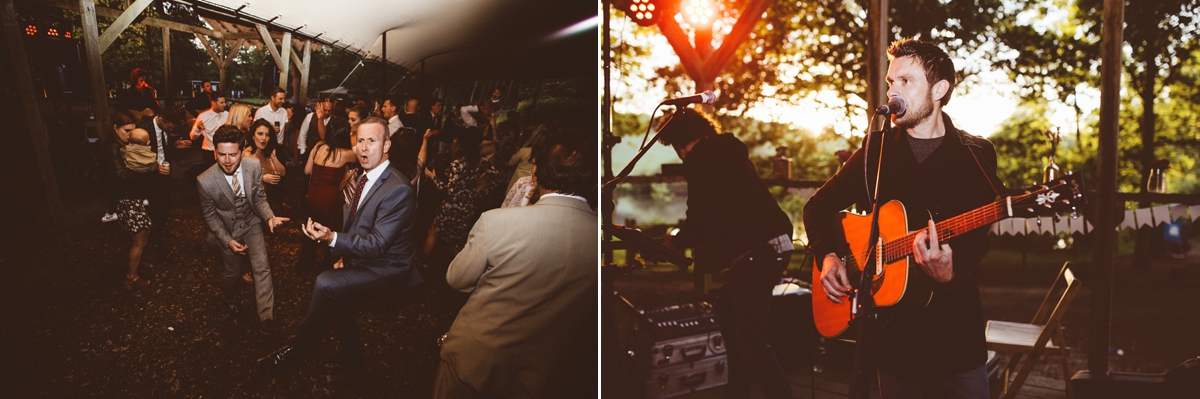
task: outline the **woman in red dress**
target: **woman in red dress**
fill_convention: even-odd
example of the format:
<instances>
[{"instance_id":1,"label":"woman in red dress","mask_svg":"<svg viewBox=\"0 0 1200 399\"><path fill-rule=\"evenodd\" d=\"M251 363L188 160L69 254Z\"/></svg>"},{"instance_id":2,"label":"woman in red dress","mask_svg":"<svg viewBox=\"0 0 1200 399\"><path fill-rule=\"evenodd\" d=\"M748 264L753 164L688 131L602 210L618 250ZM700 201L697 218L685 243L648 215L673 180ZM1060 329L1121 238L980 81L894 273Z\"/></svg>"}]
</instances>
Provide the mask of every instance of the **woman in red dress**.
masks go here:
<instances>
[{"instance_id":1,"label":"woman in red dress","mask_svg":"<svg viewBox=\"0 0 1200 399\"><path fill-rule=\"evenodd\" d=\"M316 145L305 167L305 173L310 175L309 191L307 196L308 212L311 219L335 231L342 231L344 197L343 199L342 188L348 176L348 164L356 163L357 159L350 142L350 126L345 119L332 118L324 139ZM301 262L311 264L315 251L315 242L306 241L301 254ZM334 262L328 254L328 249L323 249L326 259L323 264L328 265Z\"/></svg>"}]
</instances>

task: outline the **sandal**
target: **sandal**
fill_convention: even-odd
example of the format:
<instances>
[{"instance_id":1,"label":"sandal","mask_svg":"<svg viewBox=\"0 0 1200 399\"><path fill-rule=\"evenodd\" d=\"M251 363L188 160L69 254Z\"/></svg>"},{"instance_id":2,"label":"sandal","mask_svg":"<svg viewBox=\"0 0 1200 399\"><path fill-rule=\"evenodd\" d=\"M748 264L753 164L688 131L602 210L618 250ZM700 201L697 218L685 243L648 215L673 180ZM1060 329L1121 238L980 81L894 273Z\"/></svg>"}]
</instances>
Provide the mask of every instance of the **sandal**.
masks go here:
<instances>
[{"instance_id":1,"label":"sandal","mask_svg":"<svg viewBox=\"0 0 1200 399\"><path fill-rule=\"evenodd\" d=\"M249 284L253 284L255 282L254 281L250 273L245 273L242 277L243 281L244 281Z\"/></svg>"},{"instance_id":2,"label":"sandal","mask_svg":"<svg viewBox=\"0 0 1200 399\"><path fill-rule=\"evenodd\" d=\"M150 280L140 278L136 276L132 278L126 278L125 283L125 288L128 290L132 290L135 288L139 288L147 286L151 283Z\"/></svg>"}]
</instances>

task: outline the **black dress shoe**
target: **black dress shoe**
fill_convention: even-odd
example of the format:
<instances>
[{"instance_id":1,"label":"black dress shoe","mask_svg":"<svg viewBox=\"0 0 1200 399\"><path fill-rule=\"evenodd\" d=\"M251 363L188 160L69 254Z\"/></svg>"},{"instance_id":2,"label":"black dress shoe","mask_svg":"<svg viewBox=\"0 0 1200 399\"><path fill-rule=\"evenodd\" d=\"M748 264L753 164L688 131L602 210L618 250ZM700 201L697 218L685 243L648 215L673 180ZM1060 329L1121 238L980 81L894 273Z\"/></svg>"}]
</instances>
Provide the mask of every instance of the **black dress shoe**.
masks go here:
<instances>
[{"instance_id":1,"label":"black dress shoe","mask_svg":"<svg viewBox=\"0 0 1200 399\"><path fill-rule=\"evenodd\" d=\"M364 365L362 363L354 362L339 362L335 363L330 363L324 364L324 368L330 371L337 372L348 372L357 371L363 369Z\"/></svg>"},{"instance_id":2,"label":"black dress shoe","mask_svg":"<svg viewBox=\"0 0 1200 399\"><path fill-rule=\"evenodd\" d=\"M303 351L291 346L285 346L267 356L258 360L259 366L264 370L276 372L283 371L298 364L304 357Z\"/></svg>"},{"instance_id":3,"label":"black dress shoe","mask_svg":"<svg viewBox=\"0 0 1200 399\"><path fill-rule=\"evenodd\" d=\"M236 317L240 315L242 311L239 305L233 304L235 305L226 305L226 309L227 309L230 315Z\"/></svg>"}]
</instances>

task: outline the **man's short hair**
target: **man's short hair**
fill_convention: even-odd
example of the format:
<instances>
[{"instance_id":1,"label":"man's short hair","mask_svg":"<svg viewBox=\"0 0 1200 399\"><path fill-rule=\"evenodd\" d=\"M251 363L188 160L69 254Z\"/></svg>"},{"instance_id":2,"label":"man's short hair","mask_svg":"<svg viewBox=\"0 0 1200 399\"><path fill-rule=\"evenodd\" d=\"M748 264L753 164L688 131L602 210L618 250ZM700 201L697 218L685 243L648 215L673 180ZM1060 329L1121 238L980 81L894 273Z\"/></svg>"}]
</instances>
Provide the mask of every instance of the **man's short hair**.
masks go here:
<instances>
[{"instance_id":1,"label":"man's short hair","mask_svg":"<svg viewBox=\"0 0 1200 399\"><path fill-rule=\"evenodd\" d=\"M214 148L221 143L235 143L240 147L243 136L242 130L233 125L221 125L213 135Z\"/></svg>"},{"instance_id":2,"label":"man's short hair","mask_svg":"<svg viewBox=\"0 0 1200 399\"><path fill-rule=\"evenodd\" d=\"M946 80L950 86L945 96L940 99L943 106L948 105L957 82L953 62L945 51L932 43L910 38L905 38L893 42L888 50L889 59L893 60L899 58L909 56L915 57L925 70L925 75L931 87L939 81Z\"/></svg>"},{"instance_id":3,"label":"man's short hair","mask_svg":"<svg viewBox=\"0 0 1200 399\"><path fill-rule=\"evenodd\" d=\"M390 103L392 107L396 107L398 112L404 108L406 103L403 101L403 97L396 95L390 95L384 98L385 101Z\"/></svg>"},{"instance_id":4,"label":"man's short hair","mask_svg":"<svg viewBox=\"0 0 1200 399\"><path fill-rule=\"evenodd\" d=\"M595 193L597 181L596 152L585 140L594 136L581 129L565 129L551 134L536 147L533 159L536 166L535 177L538 186L552 192L582 196L590 199Z\"/></svg>"},{"instance_id":5,"label":"man's short hair","mask_svg":"<svg viewBox=\"0 0 1200 399\"><path fill-rule=\"evenodd\" d=\"M272 88L268 96L269 97L273 98L276 94L280 93L284 93L287 94L285 90L279 87L275 87L273 88Z\"/></svg>"},{"instance_id":6,"label":"man's short hair","mask_svg":"<svg viewBox=\"0 0 1200 399\"><path fill-rule=\"evenodd\" d=\"M659 126L659 142L667 146L685 145L699 138L718 134L717 123L710 118L690 108L684 108L675 112L673 117L662 119L667 122L665 126Z\"/></svg>"},{"instance_id":7,"label":"man's short hair","mask_svg":"<svg viewBox=\"0 0 1200 399\"><path fill-rule=\"evenodd\" d=\"M185 124L185 116L182 110L174 107L163 107L159 112L158 116L163 118L165 122L174 124L178 126L181 126Z\"/></svg>"},{"instance_id":8,"label":"man's short hair","mask_svg":"<svg viewBox=\"0 0 1200 399\"><path fill-rule=\"evenodd\" d=\"M214 103L218 102L220 98L226 98L226 95L220 92L212 91L214 92L207 93L204 95L208 96L209 100L210 103Z\"/></svg>"},{"instance_id":9,"label":"man's short hair","mask_svg":"<svg viewBox=\"0 0 1200 399\"><path fill-rule=\"evenodd\" d=\"M369 124L377 124L381 125L385 134L383 135L385 141L390 140L390 137L388 127L388 122L380 117L371 116L366 118L360 123L359 128L360 133L362 126Z\"/></svg>"}]
</instances>

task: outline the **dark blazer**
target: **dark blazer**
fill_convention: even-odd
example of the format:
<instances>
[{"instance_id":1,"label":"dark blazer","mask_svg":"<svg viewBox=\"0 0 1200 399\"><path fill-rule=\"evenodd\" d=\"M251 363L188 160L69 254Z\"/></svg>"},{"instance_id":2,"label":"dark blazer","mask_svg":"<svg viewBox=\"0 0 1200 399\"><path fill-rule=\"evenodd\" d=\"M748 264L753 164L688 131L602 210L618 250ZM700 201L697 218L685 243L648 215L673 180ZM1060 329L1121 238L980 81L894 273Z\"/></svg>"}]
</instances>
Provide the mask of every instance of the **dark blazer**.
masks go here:
<instances>
[{"instance_id":1,"label":"dark blazer","mask_svg":"<svg viewBox=\"0 0 1200 399\"><path fill-rule=\"evenodd\" d=\"M683 167L688 189L686 218L674 240L679 245L693 248L698 270L719 270L730 266L736 258L776 237L792 233L792 224L787 214L783 212L765 184L760 178L756 168L750 160L747 146L731 134L720 134L701 138L683 160Z\"/></svg>"},{"instance_id":2,"label":"dark blazer","mask_svg":"<svg viewBox=\"0 0 1200 399\"><path fill-rule=\"evenodd\" d=\"M148 132L150 140L149 145L153 151L157 153L158 147L158 139L155 128L155 121L159 116L153 116L151 117L147 117L137 124L137 127L145 130ZM164 145L164 160L171 161L173 156L176 151L174 147L174 140L170 137L172 133L164 131L164 135L167 141Z\"/></svg>"},{"instance_id":3,"label":"dark blazer","mask_svg":"<svg viewBox=\"0 0 1200 399\"><path fill-rule=\"evenodd\" d=\"M366 267L393 283L408 287L421 283L424 279L412 268L415 252L412 241L416 204L415 191L409 182L390 167L385 167L377 182L364 194L366 198L353 219L349 219L348 204L344 214L344 232L338 232L332 254L343 258L347 266L361 266Z\"/></svg>"}]
</instances>

